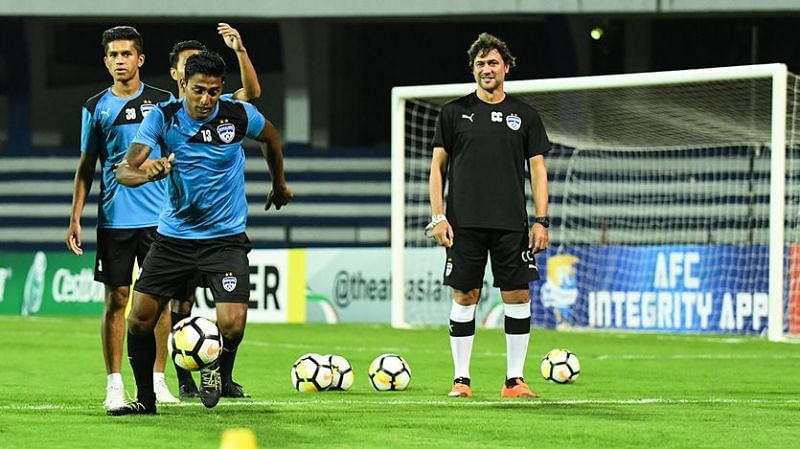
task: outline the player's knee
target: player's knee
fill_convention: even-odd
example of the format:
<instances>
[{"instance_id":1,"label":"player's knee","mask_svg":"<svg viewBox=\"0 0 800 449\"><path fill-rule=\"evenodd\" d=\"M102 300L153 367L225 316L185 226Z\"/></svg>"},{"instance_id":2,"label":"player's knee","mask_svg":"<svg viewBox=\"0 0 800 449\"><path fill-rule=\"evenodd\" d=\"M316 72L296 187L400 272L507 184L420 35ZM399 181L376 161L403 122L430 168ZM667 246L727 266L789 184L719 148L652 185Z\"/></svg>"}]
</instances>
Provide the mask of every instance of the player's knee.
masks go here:
<instances>
[{"instance_id":1,"label":"player's knee","mask_svg":"<svg viewBox=\"0 0 800 449\"><path fill-rule=\"evenodd\" d=\"M127 319L127 327L129 332L135 334L140 334L154 331L156 320L151 317L142 316L142 315L131 312Z\"/></svg>"},{"instance_id":2,"label":"player's knee","mask_svg":"<svg viewBox=\"0 0 800 449\"><path fill-rule=\"evenodd\" d=\"M121 286L117 287L106 287L105 303L107 311L116 312L124 310L127 305L130 291L128 286Z\"/></svg>"},{"instance_id":3,"label":"player's knee","mask_svg":"<svg viewBox=\"0 0 800 449\"><path fill-rule=\"evenodd\" d=\"M480 289L475 289L464 291L453 289L453 298L456 303L467 306L472 305L477 303L480 297Z\"/></svg>"},{"instance_id":4,"label":"player's knee","mask_svg":"<svg viewBox=\"0 0 800 449\"><path fill-rule=\"evenodd\" d=\"M223 317L218 315L218 319L217 324L224 338L231 338L235 339L240 337L243 335L246 321L246 314L227 314Z\"/></svg>"},{"instance_id":5,"label":"player's knee","mask_svg":"<svg viewBox=\"0 0 800 449\"><path fill-rule=\"evenodd\" d=\"M524 304L530 302L529 294L528 290L518 289L520 290L501 291L501 297L504 303L509 304Z\"/></svg>"}]
</instances>

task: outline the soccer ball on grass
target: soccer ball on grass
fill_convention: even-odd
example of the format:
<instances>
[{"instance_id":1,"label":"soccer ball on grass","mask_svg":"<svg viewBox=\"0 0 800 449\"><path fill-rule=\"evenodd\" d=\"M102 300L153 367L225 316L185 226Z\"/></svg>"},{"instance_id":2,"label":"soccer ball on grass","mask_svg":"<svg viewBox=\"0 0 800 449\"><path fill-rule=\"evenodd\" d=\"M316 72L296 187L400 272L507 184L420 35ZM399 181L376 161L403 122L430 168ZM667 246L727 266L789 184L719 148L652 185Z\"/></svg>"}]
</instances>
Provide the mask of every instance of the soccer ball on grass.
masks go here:
<instances>
[{"instance_id":1,"label":"soccer ball on grass","mask_svg":"<svg viewBox=\"0 0 800 449\"><path fill-rule=\"evenodd\" d=\"M354 379L354 373L351 364L345 357L338 355L329 355L328 357L330 365L332 369L332 381L329 390L349 390L353 383Z\"/></svg>"},{"instance_id":2,"label":"soccer ball on grass","mask_svg":"<svg viewBox=\"0 0 800 449\"><path fill-rule=\"evenodd\" d=\"M374 359L369 368L368 373L371 384L376 391L390 391L405 390L409 385L411 378L411 372L410 367L406 361L400 356L395 354L383 354Z\"/></svg>"},{"instance_id":3,"label":"soccer ball on grass","mask_svg":"<svg viewBox=\"0 0 800 449\"><path fill-rule=\"evenodd\" d=\"M545 355L541 363L541 373L545 380L561 384L572 383L577 379L580 373L580 363L578 357L573 353L565 349L553 349Z\"/></svg>"},{"instance_id":4,"label":"soccer ball on grass","mask_svg":"<svg viewBox=\"0 0 800 449\"><path fill-rule=\"evenodd\" d=\"M294 362L291 371L291 380L294 388L301 392L316 392L325 390L331 386L333 375L329 357L324 356L314 353L309 353L301 356Z\"/></svg>"},{"instance_id":5,"label":"soccer ball on grass","mask_svg":"<svg viewBox=\"0 0 800 449\"><path fill-rule=\"evenodd\" d=\"M168 352L176 365L188 371L197 371L213 363L217 360L223 345L222 337L216 324L203 317L196 316L183 319L174 325L168 339Z\"/></svg>"}]
</instances>

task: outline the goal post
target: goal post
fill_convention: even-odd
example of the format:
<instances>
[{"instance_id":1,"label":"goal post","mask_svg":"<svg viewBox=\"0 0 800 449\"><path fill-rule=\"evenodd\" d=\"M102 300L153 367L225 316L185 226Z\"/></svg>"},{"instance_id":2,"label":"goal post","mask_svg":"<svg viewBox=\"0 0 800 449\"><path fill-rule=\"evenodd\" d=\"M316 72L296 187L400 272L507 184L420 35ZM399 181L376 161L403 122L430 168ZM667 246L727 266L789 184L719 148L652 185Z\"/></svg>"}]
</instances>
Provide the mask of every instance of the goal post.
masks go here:
<instances>
[{"instance_id":1,"label":"goal post","mask_svg":"<svg viewBox=\"0 0 800 449\"><path fill-rule=\"evenodd\" d=\"M756 65L615 75L516 81L505 82L506 92L522 97L539 111L554 148L546 158L550 179L551 249L537 258L548 289L574 302L567 321L551 302L542 307L542 318L566 326L674 331L766 334L771 341L800 333L800 167L798 117L798 78L782 64ZM427 186L433 132L439 109L446 102L474 91L474 83L395 87L392 91L392 205L391 209L392 323L395 327L447 323L451 293L440 285L445 253L422 235L430 216ZM487 270L477 319L485 324L497 323L499 299ZM532 283L531 299L540 300L542 283ZM636 271L646 265L648 272Z\"/></svg>"}]
</instances>

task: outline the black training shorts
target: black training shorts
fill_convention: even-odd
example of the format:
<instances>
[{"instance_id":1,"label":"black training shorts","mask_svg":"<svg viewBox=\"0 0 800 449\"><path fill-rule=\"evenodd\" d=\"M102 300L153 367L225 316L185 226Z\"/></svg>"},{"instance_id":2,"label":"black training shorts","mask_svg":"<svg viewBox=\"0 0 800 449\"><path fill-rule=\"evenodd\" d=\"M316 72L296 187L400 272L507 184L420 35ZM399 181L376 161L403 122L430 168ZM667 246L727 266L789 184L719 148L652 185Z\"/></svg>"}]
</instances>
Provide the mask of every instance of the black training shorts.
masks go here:
<instances>
[{"instance_id":1,"label":"black training shorts","mask_svg":"<svg viewBox=\"0 0 800 449\"><path fill-rule=\"evenodd\" d=\"M144 259L155 236L156 227L149 227L145 228L123 229L97 228L97 248L94 280L113 287L122 286L132 285L134 260L138 261L138 264L141 268Z\"/></svg>"},{"instance_id":2,"label":"black training shorts","mask_svg":"<svg viewBox=\"0 0 800 449\"><path fill-rule=\"evenodd\" d=\"M210 289L216 302L248 302L250 293L248 252L252 249L249 239L244 232L233 236L205 239L178 239L157 234L144 262L140 276L133 290L161 298L182 298L186 292L186 286L195 283L198 275L201 279L201 284Z\"/></svg>"},{"instance_id":3,"label":"black training shorts","mask_svg":"<svg viewBox=\"0 0 800 449\"><path fill-rule=\"evenodd\" d=\"M527 230L514 231L480 228L456 228L454 232L454 246L446 249L447 255L443 279L443 283L461 291L467 291L482 287L487 255L491 256L494 285L504 291L528 289L528 282L539 279L535 260L528 246L529 240Z\"/></svg>"}]
</instances>

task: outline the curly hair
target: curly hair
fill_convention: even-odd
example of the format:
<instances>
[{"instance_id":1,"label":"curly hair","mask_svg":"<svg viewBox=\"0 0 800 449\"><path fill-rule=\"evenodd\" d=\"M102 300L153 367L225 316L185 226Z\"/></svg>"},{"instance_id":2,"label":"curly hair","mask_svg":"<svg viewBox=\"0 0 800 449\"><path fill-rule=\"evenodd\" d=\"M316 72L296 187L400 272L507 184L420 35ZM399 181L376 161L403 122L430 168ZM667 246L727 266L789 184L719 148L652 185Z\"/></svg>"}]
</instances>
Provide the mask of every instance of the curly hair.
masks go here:
<instances>
[{"instance_id":1,"label":"curly hair","mask_svg":"<svg viewBox=\"0 0 800 449\"><path fill-rule=\"evenodd\" d=\"M470 46L467 52L468 60L468 65L471 69L476 57L482 57L489 53L493 49L498 51L506 65L512 68L516 65L516 59L511 53L506 43L502 40L495 36L485 32L478 35L478 37Z\"/></svg>"}]
</instances>

